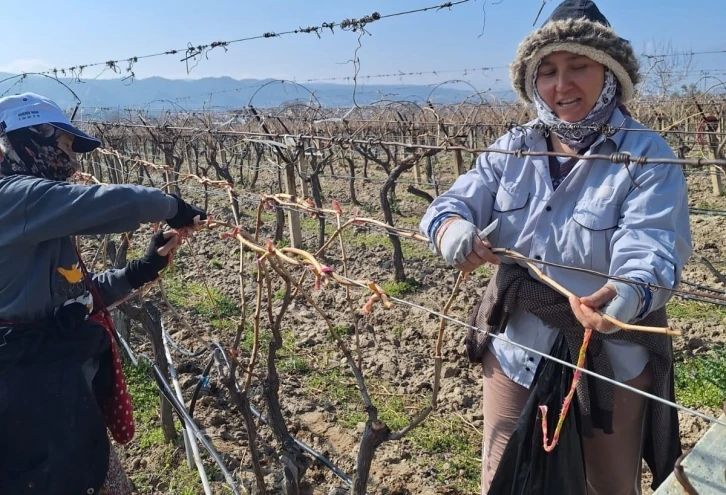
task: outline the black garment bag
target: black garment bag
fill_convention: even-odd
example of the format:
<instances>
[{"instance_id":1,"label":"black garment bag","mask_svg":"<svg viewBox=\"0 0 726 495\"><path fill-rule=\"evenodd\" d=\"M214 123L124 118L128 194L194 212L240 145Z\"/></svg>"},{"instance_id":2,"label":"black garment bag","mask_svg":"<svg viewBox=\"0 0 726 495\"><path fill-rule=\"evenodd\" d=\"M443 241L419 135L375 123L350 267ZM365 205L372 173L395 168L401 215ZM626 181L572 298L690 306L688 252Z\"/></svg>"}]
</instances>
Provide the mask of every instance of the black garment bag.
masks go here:
<instances>
[{"instance_id":1,"label":"black garment bag","mask_svg":"<svg viewBox=\"0 0 726 495\"><path fill-rule=\"evenodd\" d=\"M569 391L575 370L543 357L536 373L530 395L504 451L488 492L489 495L583 495L587 493L585 465L578 400L574 396L561 431L558 443L550 453L544 451L540 405L547 405L548 436L550 442L561 411L563 402ZM570 363L569 350L563 334L559 333L550 355Z\"/></svg>"}]
</instances>

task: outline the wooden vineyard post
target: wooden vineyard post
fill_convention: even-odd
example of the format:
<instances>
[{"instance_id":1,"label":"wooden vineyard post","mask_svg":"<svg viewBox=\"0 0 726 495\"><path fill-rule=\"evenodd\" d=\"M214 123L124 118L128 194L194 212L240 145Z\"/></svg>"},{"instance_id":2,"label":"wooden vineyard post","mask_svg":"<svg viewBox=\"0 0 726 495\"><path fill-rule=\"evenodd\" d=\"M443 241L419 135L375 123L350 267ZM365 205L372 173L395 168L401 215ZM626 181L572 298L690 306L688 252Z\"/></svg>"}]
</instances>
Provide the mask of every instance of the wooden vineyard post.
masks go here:
<instances>
[{"instance_id":1,"label":"wooden vineyard post","mask_svg":"<svg viewBox=\"0 0 726 495\"><path fill-rule=\"evenodd\" d=\"M462 151L458 149L454 151L455 160L454 165L454 170L455 178L457 178L464 173L464 169Z\"/></svg>"},{"instance_id":2,"label":"wooden vineyard post","mask_svg":"<svg viewBox=\"0 0 726 495\"><path fill-rule=\"evenodd\" d=\"M712 192L714 196L721 196L723 192L723 186L720 168L713 165L709 167L711 173L712 187ZM716 133L719 129L719 127L709 125L709 130L713 131L709 135L709 141L711 153L711 158L717 159L719 157L717 152L719 144Z\"/></svg>"},{"instance_id":3,"label":"wooden vineyard post","mask_svg":"<svg viewBox=\"0 0 726 495\"><path fill-rule=\"evenodd\" d=\"M414 167L414 176L415 184L418 186L422 185L421 184L421 170L420 165L418 162Z\"/></svg>"},{"instance_id":4,"label":"wooden vineyard post","mask_svg":"<svg viewBox=\"0 0 726 495\"><path fill-rule=\"evenodd\" d=\"M226 150L220 143L219 147L220 153L220 157L222 165L226 166L227 164L227 159Z\"/></svg>"},{"instance_id":5,"label":"wooden vineyard post","mask_svg":"<svg viewBox=\"0 0 726 495\"><path fill-rule=\"evenodd\" d=\"M291 247L296 248L302 248L302 238L299 212L288 209L287 213L291 243ZM284 181L286 193L297 198L295 162L291 161L286 161L285 166L285 174Z\"/></svg>"},{"instance_id":6,"label":"wooden vineyard post","mask_svg":"<svg viewBox=\"0 0 726 495\"><path fill-rule=\"evenodd\" d=\"M421 168L420 161L417 161L414 166L414 178L416 186L421 186ZM419 137L414 134L413 124L411 124L410 131L410 142L412 145L419 144ZM413 149L413 152L416 152L416 149Z\"/></svg>"},{"instance_id":7,"label":"wooden vineyard post","mask_svg":"<svg viewBox=\"0 0 726 495\"><path fill-rule=\"evenodd\" d=\"M455 159L454 168L455 179L461 175L465 173L463 155L462 151L457 149L458 150L454 150L454 155ZM464 144L461 139L457 138L455 144L460 145ZM448 132L447 135L451 135Z\"/></svg>"},{"instance_id":8,"label":"wooden vineyard post","mask_svg":"<svg viewBox=\"0 0 726 495\"><path fill-rule=\"evenodd\" d=\"M414 166L414 177L415 183L417 186L421 186L422 178L420 162L416 162Z\"/></svg>"},{"instance_id":9,"label":"wooden vineyard post","mask_svg":"<svg viewBox=\"0 0 726 495\"><path fill-rule=\"evenodd\" d=\"M472 149L476 149L477 145L477 132L476 134L477 128L473 127L469 129L469 141L468 146ZM470 162L471 164L470 169L475 168L477 156L477 154L473 152L470 155Z\"/></svg>"},{"instance_id":10,"label":"wooden vineyard post","mask_svg":"<svg viewBox=\"0 0 726 495\"><path fill-rule=\"evenodd\" d=\"M93 160L92 162L93 172L95 176L99 181L103 182L104 178L103 177L103 170L101 165L102 155L98 150L94 150Z\"/></svg>"},{"instance_id":11,"label":"wooden vineyard post","mask_svg":"<svg viewBox=\"0 0 726 495\"><path fill-rule=\"evenodd\" d=\"M308 199L310 195L309 185L307 180L308 176L308 165L307 158L304 145L299 155L299 172L300 176L302 193L302 197ZM317 152L312 148L309 149L311 153ZM316 145L315 150L318 149Z\"/></svg>"},{"instance_id":12,"label":"wooden vineyard post","mask_svg":"<svg viewBox=\"0 0 726 495\"><path fill-rule=\"evenodd\" d=\"M118 184L122 184L126 182L126 175L125 166L122 160L116 155L112 155L112 161L116 170L116 178Z\"/></svg>"},{"instance_id":13,"label":"wooden vineyard post","mask_svg":"<svg viewBox=\"0 0 726 495\"><path fill-rule=\"evenodd\" d=\"M165 182L164 187L164 191L168 194L175 194L181 197L181 193L177 181L177 171L174 165L174 143L166 141L160 143L161 151L163 155L164 163L168 168L163 172Z\"/></svg>"},{"instance_id":14,"label":"wooden vineyard post","mask_svg":"<svg viewBox=\"0 0 726 495\"><path fill-rule=\"evenodd\" d=\"M185 146L184 151L184 160L187 166L187 171L191 176L194 172L192 165L191 154L189 148Z\"/></svg>"},{"instance_id":15,"label":"wooden vineyard post","mask_svg":"<svg viewBox=\"0 0 726 495\"><path fill-rule=\"evenodd\" d=\"M229 166L227 160L227 153L226 149L222 146L222 143L219 143L218 147L219 151L220 161L220 165L223 169L228 170Z\"/></svg>"}]
</instances>

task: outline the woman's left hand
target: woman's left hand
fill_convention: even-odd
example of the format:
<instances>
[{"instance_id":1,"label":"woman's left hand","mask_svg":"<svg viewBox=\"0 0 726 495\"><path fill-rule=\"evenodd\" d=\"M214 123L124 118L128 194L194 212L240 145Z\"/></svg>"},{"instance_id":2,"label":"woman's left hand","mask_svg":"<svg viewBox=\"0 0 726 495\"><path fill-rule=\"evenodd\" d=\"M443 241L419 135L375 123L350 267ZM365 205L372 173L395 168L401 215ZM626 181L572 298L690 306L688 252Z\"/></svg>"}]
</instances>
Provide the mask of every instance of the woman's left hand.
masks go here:
<instances>
[{"instance_id":1,"label":"woman's left hand","mask_svg":"<svg viewBox=\"0 0 726 495\"><path fill-rule=\"evenodd\" d=\"M158 233L152 238L149 251L154 250L155 253L162 257L166 257L178 247L180 243L179 233L173 229L162 233Z\"/></svg>"},{"instance_id":2,"label":"woman's left hand","mask_svg":"<svg viewBox=\"0 0 726 495\"><path fill-rule=\"evenodd\" d=\"M600 314L597 311L613 299L617 294L615 287L609 284L607 284L591 295L580 298L573 296L569 299L573 313L581 324L586 328L590 328L597 331L605 333L610 333L613 325Z\"/></svg>"},{"instance_id":3,"label":"woman's left hand","mask_svg":"<svg viewBox=\"0 0 726 495\"><path fill-rule=\"evenodd\" d=\"M601 315L599 311L613 318L625 323L631 323L641 311L643 303L642 295L632 284L619 281L614 281L607 284L590 296L579 298L572 296L570 300L572 311L580 323L585 327L607 334L614 333L620 330Z\"/></svg>"},{"instance_id":4,"label":"woman's left hand","mask_svg":"<svg viewBox=\"0 0 726 495\"><path fill-rule=\"evenodd\" d=\"M165 231L158 230L151 238L145 254L142 258L130 261L126 268L126 274L132 288L136 289L156 279L160 271L168 266L171 256L180 244L180 238L179 233L173 230Z\"/></svg>"}]
</instances>

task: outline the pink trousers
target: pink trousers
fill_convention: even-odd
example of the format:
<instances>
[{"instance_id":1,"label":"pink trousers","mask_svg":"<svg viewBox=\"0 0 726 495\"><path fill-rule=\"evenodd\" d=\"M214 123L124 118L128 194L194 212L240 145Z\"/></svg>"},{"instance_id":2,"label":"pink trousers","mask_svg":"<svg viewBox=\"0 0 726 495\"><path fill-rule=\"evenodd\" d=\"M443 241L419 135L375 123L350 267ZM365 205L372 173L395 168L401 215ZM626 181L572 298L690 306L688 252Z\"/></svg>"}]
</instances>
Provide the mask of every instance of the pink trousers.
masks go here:
<instances>
[{"instance_id":1,"label":"pink trousers","mask_svg":"<svg viewBox=\"0 0 726 495\"><path fill-rule=\"evenodd\" d=\"M618 387L615 393L615 405L613 413L613 434L607 435L596 429L593 438L583 438L587 476L588 493L582 495L641 495L642 444L648 398ZM509 379L503 372L495 356L487 349L483 363L483 420L484 424L482 450L482 495L486 495L510 435L529 396L529 390ZM640 390L648 391L654 379L649 364L640 375L625 383Z\"/></svg>"}]
</instances>

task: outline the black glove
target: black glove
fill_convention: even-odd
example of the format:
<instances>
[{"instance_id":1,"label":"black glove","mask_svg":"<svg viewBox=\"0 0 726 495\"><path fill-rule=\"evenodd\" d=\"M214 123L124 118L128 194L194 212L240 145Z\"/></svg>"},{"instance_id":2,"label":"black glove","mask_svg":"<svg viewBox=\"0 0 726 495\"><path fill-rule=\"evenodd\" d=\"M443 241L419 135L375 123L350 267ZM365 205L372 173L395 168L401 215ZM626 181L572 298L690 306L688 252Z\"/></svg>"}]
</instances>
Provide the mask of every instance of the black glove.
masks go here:
<instances>
[{"instance_id":1,"label":"black glove","mask_svg":"<svg viewBox=\"0 0 726 495\"><path fill-rule=\"evenodd\" d=\"M199 216L200 220L204 220L208 217L204 211L197 207L187 203L178 196L173 194L169 194L176 199L178 206L177 214L173 218L165 220L169 226L174 229L178 229L194 225L194 217Z\"/></svg>"},{"instance_id":2,"label":"black glove","mask_svg":"<svg viewBox=\"0 0 726 495\"><path fill-rule=\"evenodd\" d=\"M157 253L157 249L163 247L169 240L164 237L164 232L160 230L152 236L151 240L144 257L130 262L126 265L126 275L129 282L134 290L154 280L158 277L158 273L168 265L170 255L162 256Z\"/></svg>"}]
</instances>

